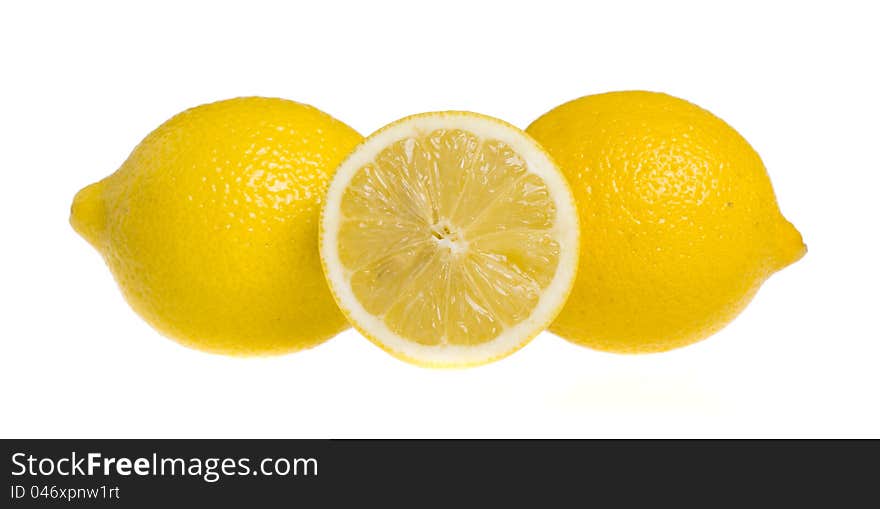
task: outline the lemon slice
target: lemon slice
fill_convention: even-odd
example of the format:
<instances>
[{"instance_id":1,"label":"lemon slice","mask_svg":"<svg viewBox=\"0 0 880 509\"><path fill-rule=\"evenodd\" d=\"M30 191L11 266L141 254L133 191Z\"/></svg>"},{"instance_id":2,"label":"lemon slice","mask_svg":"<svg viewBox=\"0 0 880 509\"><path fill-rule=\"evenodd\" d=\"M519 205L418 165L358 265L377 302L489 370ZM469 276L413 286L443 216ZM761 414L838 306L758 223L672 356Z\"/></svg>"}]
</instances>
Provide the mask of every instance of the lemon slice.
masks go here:
<instances>
[{"instance_id":1,"label":"lemon slice","mask_svg":"<svg viewBox=\"0 0 880 509\"><path fill-rule=\"evenodd\" d=\"M483 364L513 353L550 324L566 300L574 279L578 257L579 233L575 201L563 175L539 145L522 131L497 119L467 112L440 112L410 116L389 125L369 137L341 164L331 182L322 215L320 246L322 262L333 296L354 327L379 346L398 358L423 366L446 367Z\"/></svg>"}]
</instances>

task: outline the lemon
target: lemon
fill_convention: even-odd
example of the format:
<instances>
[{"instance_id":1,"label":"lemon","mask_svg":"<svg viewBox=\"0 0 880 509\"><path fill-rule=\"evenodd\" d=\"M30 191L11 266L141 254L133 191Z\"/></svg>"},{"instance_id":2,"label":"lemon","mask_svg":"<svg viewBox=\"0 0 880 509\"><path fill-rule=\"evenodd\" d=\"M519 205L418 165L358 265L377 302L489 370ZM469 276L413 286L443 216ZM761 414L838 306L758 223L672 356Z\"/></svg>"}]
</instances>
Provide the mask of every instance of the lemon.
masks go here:
<instances>
[{"instance_id":1,"label":"lemon","mask_svg":"<svg viewBox=\"0 0 880 509\"><path fill-rule=\"evenodd\" d=\"M765 167L755 150L729 125L705 110L686 101L660 93L633 91L587 96L559 106L536 120L527 129L552 155L567 176L579 208L582 244L578 277L569 300L550 330L581 345L614 352L657 352L687 345L713 334L734 318L747 304L768 276L802 257L806 250L798 231L781 215Z\"/></svg>"},{"instance_id":2,"label":"lemon","mask_svg":"<svg viewBox=\"0 0 880 509\"><path fill-rule=\"evenodd\" d=\"M286 100L250 97L226 100L180 112L147 136L114 174L80 191L74 199L70 219L72 226L102 254L132 308L160 332L188 346L212 352L246 355L285 353L314 345L348 327L324 281L317 249L319 208L334 168L363 138L353 129L313 107Z\"/></svg>"},{"instance_id":3,"label":"lemon","mask_svg":"<svg viewBox=\"0 0 880 509\"><path fill-rule=\"evenodd\" d=\"M435 112L404 118L374 133L341 164L330 185L321 220L320 256L333 294L352 324L372 341L398 358L423 366L450 367L483 364L515 352L548 325L558 313L574 281L579 245L576 207L563 175L538 144L522 131L499 120L467 112Z\"/></svg>"}]
</instances>

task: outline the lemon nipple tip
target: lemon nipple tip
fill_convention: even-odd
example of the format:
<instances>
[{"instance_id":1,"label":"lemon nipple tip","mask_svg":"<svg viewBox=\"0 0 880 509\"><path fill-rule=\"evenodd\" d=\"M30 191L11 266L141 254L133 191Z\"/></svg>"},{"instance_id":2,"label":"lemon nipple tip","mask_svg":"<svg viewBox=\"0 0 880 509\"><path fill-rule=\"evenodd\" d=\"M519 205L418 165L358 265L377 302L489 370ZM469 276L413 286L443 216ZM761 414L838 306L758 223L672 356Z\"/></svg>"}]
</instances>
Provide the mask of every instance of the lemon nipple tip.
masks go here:
<instances>
[{"instance_id":1,"label":"lemon nipple tip","mask_svg":"<svg viewBox=\"0 0 880 509\"><path fill-rule=\"evenodd\" d=\"M75 231L96 248L100 244L104 229L105 218L103 192L103 181L92 184L80 190L75 196L71 205L70 222Z\"/></svg>"}]
</instances>

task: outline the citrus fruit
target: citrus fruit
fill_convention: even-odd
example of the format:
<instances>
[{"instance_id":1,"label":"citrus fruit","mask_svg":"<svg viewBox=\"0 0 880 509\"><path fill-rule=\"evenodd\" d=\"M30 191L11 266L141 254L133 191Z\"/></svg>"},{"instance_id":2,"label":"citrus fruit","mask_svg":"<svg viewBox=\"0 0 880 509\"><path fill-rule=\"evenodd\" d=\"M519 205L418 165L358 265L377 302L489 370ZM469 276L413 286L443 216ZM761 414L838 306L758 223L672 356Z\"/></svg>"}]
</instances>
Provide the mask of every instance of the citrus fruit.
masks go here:
<instances>
[{"instance_id":1,"label":"citrus fruit","mask_svg":"<svg viewBox=\"0 0 880 509\"><path fill-rule=\"evenodd\" d=\"M352 324L376 344L401 359L424 366L446 367L482 364L505 356L519 349L553 320L568 294L576 271L579 232L574 201L562 174L537 143L520 130L499 120L469 112L438 112L405 117L370 136L339 167L330 185L321 220L320 255L332 292Z\"/></svg>"},{"instance_id":2,"label":"citrus fruit","mask_svg":"<svg viewBox=\"0 0 880 509\"><path fill-rule=\"evenodd\" d=\"M578 275L570 298L550 330L576 343L613 352L658 352L686 345L711 335L735 317L770 275L802 257L806 250L799 232L781 215L765 168L758 154L734 129L708 111L686 101L660 93L633 91L587 96L559 106L536 120L526 129L551 154L567 177L578 203L582 241Z\"/></svg>"},{"instance_id":3,"label":"citrus fruit","mask_svg":"<svg viewBox=\"0 0 880 509\"><path fill-rule=\"evenodd\" d=\"M196 107L176 115L147 136L114 174L80 191L74 199L70 220L73 227L101 253L131 306L156 329L187 346L213 352L247 355L281 353L312 346L348 327L323 279L317 248L318 212L333 169L363 138L347 125L312 107L287 100L251 97L227 100Z\"/></svg>"}]
</instances>

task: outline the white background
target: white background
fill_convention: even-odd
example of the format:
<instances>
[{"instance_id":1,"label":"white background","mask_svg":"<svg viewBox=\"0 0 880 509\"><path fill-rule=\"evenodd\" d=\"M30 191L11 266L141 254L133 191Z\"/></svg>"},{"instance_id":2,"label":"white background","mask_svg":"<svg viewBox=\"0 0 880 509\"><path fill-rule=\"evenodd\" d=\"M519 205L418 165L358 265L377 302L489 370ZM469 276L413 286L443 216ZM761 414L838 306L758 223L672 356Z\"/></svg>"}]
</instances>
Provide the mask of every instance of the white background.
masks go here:
<instances>
[{"instance_id":1,"label":"white background","mask_svg":"<svg viewBox=\"0 0 880 509\"><path fill-rule=\"evenodd\" d=\"M443 2L238 2L17 2L0 6L0 217L3 243L0 252L0 364L0 436L7 437L788 437L880 437L880 333L878 329L878 206L880 122L878 66L878 17L867 2L600 2ZM661 90L696 102L728 121L757 148L769 169L783 212L802 232L810 251L803 260L771 278L744 313L726 329L702 343L673 352L646 356L618 356L577 347L545 332L518 354L489 366L463 371L429 371L396 361L350 330L312 351L275 358L237 359L191 351L155 333L128 308L99 255L68 226L69 205L76 190L114 171L142 137L176 112L198 104L241 95L280 96L316 105L366 134L406 114L439 109L466 109L497 116L522 127L553 106L582 95L620 89Z\"/></svg>"}]
</instances>

